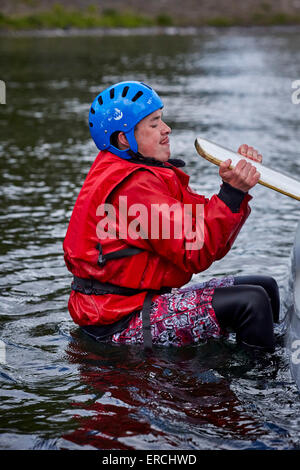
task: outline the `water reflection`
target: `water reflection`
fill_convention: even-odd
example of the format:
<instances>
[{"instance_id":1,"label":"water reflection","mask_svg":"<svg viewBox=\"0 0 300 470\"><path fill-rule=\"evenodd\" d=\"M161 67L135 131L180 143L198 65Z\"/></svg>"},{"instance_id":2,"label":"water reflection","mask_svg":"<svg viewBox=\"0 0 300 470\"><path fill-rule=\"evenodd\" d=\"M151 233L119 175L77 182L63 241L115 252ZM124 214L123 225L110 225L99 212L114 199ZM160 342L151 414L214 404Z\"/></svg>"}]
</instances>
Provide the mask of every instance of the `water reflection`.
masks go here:
<instances>
[{"instance_id":1,"label":"water reflection","mask_svg":"<svg viewBox=\"0 0 300 470\"><path fill-rule=\"evenodd\" d=\"M97 344L78 331L73 333L74 341L70 343L67 351L70 362L78 363L82 381L94 396L92 400L72 404L75 409L74 416L79 426L71 433L65 434L62 438L80 446L91 446L98 449L168 449L247 448L252 446L250 441L256 441L255 447L265 447L262 440L268 433L265 428L242 403L231 389L230 383L233 376L261 375L265 378L267 373L275 379L279 368L278 360L264 358L264 372L260 371L262 364L238 350L234 344L210 342L197 348L191 347L181 349L173 348L167 350L158 348L146 360L143 356L143 351L137 347L120 347Z\"/></svg>"}]
</instances>

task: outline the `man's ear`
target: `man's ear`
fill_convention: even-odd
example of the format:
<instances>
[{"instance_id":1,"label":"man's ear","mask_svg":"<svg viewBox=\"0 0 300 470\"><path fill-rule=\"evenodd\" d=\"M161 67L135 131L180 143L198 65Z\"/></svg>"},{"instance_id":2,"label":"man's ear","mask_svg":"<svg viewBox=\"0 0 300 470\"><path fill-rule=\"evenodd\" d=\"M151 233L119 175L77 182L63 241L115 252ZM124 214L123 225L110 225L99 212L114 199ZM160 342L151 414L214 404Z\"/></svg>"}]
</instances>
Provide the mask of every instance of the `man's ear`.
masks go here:
<instances>
[{"instance_id":1,"label":"man's ear","mask_svg":"<svg viewBox=\"0 0 300 470\"><path fill-rule=\"evenodd\" d=\"M118 141L119 147L121 150L125 150L125 149L129 148L129 144L126 136L124 132L120 131L118 135Z\"/></svg>"}]
</instances>

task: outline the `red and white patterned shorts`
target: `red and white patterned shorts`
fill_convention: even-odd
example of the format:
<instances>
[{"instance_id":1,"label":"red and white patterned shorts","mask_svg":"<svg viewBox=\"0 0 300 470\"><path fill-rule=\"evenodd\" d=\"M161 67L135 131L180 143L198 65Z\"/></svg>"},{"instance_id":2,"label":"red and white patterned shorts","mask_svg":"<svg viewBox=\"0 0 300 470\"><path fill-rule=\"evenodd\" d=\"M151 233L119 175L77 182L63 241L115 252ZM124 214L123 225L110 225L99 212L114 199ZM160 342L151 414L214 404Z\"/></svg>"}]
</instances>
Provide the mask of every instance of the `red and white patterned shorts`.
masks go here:
<instances>
[{"instance_id":1,"label":"red and white patterned shorts","mask_svg":"<svg viewBox=\"0 0 300 470\"><path fill-rule=\"evenodd\" d=\"M195 284L185 288L173 289L171 293L161 295L156 298L152 303L150 311L150 317L152 340L153 344L167 346L171 345L180 346L198 343L209 338L219 338L227 333L221 331L212 306L212 299L215 288L232 286L234 282L233 275L225 278L219 279L214 278L206 282L199 284ZM111 339L112 342L122 344L143 344L142 314L139 311L132 319L126 329L113 335Z\"/></svg>"}]
</instances>

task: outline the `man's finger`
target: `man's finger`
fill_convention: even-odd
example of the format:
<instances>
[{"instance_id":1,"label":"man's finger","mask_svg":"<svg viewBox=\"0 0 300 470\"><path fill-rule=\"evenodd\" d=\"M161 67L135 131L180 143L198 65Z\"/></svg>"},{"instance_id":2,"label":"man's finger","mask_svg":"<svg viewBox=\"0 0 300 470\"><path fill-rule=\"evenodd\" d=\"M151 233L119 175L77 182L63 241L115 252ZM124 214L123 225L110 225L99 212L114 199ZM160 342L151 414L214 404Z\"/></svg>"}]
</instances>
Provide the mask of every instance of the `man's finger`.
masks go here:
<instances>
[{"instance_id":1,"label":"man's finger","mask_svg":"<svg viewBox=\"0 0 300 470\"><path fill-rule=\"evenodd\" d=\"M230 166L232 162L231 159L227 159L227 160L221 163L220 166L221 169L228 169Z\"/></svg>"},{"instance_id":2,"label":"man's finger","mask_svg":"<svg viewBox=\"0 0 300 470\"><path fill-rule=\"evenodd\" d=\"M243 144L239 147L238 152L239 153L245 156L247 155L248 146L245 144Z\"/></svg>"},{"instance_id":3,"label":"man's finger","mask_svg":"<svg viewBox=\"0 0 300 470\"><path fill-rule=\"evenodd\" d=\"M240 159L235 168L238 171L242 170L243 169L244 169L247 164L247 161L243 159Z\"/></svg>"}]
</instances>

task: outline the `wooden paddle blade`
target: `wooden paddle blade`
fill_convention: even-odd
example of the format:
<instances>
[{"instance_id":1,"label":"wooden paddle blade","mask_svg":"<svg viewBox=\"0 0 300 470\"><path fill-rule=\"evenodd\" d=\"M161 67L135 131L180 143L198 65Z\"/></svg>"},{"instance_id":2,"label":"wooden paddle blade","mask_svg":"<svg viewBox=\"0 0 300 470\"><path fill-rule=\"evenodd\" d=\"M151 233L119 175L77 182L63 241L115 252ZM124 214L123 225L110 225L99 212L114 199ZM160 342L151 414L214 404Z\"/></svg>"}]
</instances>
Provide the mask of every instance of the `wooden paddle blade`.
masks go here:
<instances>
[{"instance_id":1,"label":"wooden paddle blade","mask_svg":"<svg viewBox=\"0 0 300 470\"><path fill-rule=\"evenodd\" d=\"M243 156L240 154L205 139L198 137L195 141L195 146L199 155L208 161L219 166L224 161L231 159L232 161L232 167L235 167L239 160L247 160L254 166L255 166L260 174L260 178L259 183L262 185L292 198L300 201L300 182L282 173L269 168L262 164L253 160Z\"/></svg>"}]
</instances>

